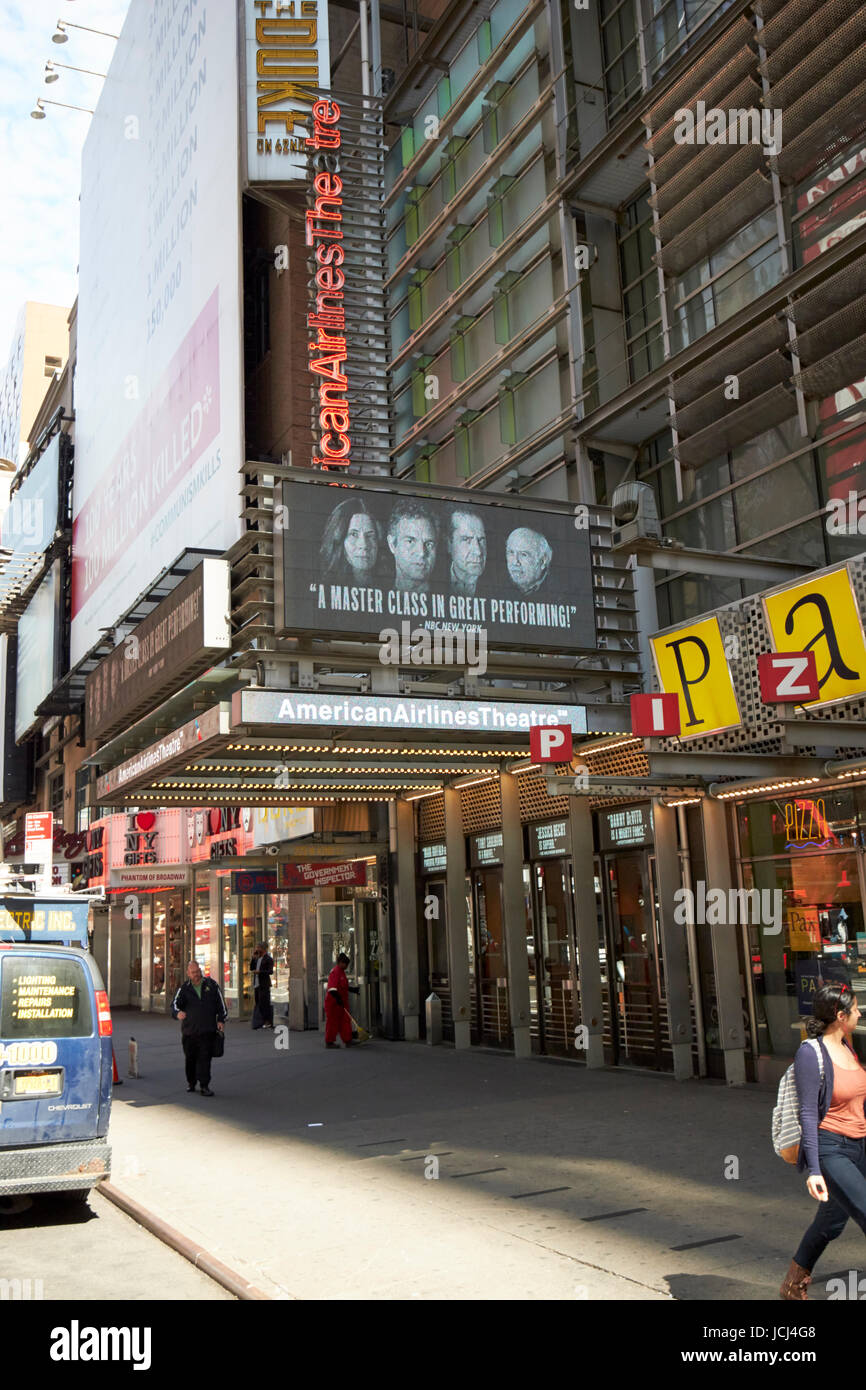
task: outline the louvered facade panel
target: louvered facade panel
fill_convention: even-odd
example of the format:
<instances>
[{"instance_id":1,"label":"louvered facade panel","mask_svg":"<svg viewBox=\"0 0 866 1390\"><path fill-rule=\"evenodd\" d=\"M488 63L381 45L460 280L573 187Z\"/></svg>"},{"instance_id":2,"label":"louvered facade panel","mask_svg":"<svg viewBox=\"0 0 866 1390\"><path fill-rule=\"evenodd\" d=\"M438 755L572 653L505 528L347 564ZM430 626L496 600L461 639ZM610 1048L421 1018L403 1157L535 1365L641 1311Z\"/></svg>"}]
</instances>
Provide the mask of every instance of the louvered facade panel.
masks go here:
<instances>
[{"instance_id":1,"label":"louvered facade panel","mask_svg":"<svg viewBox=\"0 0 866 1390\"><path fill-rule=\"evenodd\" d=\"M734 189L694 224L662 248L654 259L660 261L665 271L675 275L681 273L706 256L758 213L771 205L771 189L768 177L761 170L757 170L739 187Z\"/></svg>"},{"instance_id":2,"label":"louvered facade panel","mask_svg":"<svg viewBox=\"0 0 866 1390\"><path fill-rule=\"evenodd\" d=\"M793 391L779 384L754 400L738 407L732 401L728 404L735 407L719 418L710 426L692 437L678 442L681 463L697 466L750 439L793 415L797 409Z\"/></svg>"},{"instance_id":3,"label":"louvered facade panel","mask_svg":"<svg viewBox=\"0 0 866 1390\"><path fill-rule=\"evenodd\" d=\"M862 9L862 0L831 0L817 8L808 3L798 7L803 11L804 17L795 30L780 44L769 26L758 36L760 42L769 52L765 62L759 64L759 71L772 82L776 82L800 62L842 23ZM790 9L794 9L794 0L791 0Z\"/></svg>"}]
</instances>

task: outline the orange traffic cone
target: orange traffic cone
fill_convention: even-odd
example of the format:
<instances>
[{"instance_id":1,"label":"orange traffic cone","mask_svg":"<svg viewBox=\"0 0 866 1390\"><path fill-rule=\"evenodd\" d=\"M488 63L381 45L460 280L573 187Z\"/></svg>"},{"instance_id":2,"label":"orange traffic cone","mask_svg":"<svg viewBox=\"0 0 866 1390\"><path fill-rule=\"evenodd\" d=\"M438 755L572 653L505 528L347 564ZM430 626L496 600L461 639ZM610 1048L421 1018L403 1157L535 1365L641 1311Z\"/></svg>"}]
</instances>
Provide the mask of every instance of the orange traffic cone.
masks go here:
<instances>
[{"instance_id":1,"label":"orange traffic cone","mask_svg":"<svg viewBox=\"0 0 866 1390\"><path fill-rule=\"evenodd\" d=\"M114 1052L113 1045L112 1048L113 1081L113 1085L122 1085L124 1081L120 1080L116 1059Z\"/></svg>"}]
</instances>

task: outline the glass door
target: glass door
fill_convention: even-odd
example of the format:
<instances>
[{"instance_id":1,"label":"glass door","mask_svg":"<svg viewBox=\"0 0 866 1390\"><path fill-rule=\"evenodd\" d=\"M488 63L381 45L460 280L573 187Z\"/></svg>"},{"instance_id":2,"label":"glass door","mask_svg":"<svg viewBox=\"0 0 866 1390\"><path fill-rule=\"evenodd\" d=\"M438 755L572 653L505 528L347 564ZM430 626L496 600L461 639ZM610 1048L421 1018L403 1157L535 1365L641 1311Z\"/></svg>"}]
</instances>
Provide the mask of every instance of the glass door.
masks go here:
<instances>
[{"instance_id":1,"label":"glass door","mask_svg":"<svg viewBox=\"0 0 866 1390\"><path fill-rule=\"evenodd\" d=\"M606 856L605 867L609 906L610 988L615 997L614 1017L616 1061L663 1069L662 1017L665 1012L659 993L659 966L650 874L646 851L634 850Z\"/></svg>"},{"instance_id":2,"label":"glass door","mask_svg":"<svg viewBox=\"0 0 866 1390\"><path fill-rule=\"evenodd\" d=\"M350 964L344 968L350 984L356 984L359 965L358 941L355 923L355 903L319 903L316 908L318 943L320 1023L320 1029L324 1031L324 998L328 975L336 963L338 954L344 953L348 958Z\"/></svg>"},{"instance_id":3,"label":"glass door","mask_svg":"<svg viewBox=\"0 0 866 1390\"><path fill-rule=\"evenodd\" d=\"M573 947L574 931L569 859L547 859L533 865L534 936L531 960L535 957L539 1050L548 1055L573 1056L575 1016L574 1010L576 962Z\"/></svg>"},{"instance_id":4,"label":"glass door","mask_svg":"<svg viewBox=\"0 0 866 1390\"><path fill-rule=\"evenodd\" d=\"M474 951L478 1030L481 1045L499 1047L512 1047L512 1036L510 1023L502 893L502 868L493 868L473 871L475 946Z\"/></svg>"}]
</instances>

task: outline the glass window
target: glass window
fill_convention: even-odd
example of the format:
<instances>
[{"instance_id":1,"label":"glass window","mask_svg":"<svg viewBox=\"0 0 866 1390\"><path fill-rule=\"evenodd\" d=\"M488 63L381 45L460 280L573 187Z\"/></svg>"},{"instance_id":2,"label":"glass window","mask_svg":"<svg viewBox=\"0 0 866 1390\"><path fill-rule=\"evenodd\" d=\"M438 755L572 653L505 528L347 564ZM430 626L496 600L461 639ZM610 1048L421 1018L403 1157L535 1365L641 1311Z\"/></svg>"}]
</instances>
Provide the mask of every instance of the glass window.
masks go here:
<instances>
[{"instance_id":1,"label":"glass window","mask_svg":"<svg viewBox=\"0 0 866 1390\"><path fill-rule=\"evenodd\" d=\"M90 822L91 814L87 801L90 773L88 768L81 768L76 771L75 778L75 827L77 832L82 832L87 828Z\"/></svg>"},{"instance_id":2,"label":"glass window","mask_svg":"<svg viewBox=\"0 0 866 1390\"><path fill-rule=\"evenodd\" d=\"M753 858L790 853L800 855L820 850L854 848L859 844L863 820L855 801L855 790L829 791L820 795L794 795L765 802L745 803L737 808L739 843L744 857Z\"/></svg>"},{"instance_id":3,"label":"glass window","mask_svg":"<svg viewBox=\"0 0 866 1390\"><path fill-rule=\"evenodd\" d=\"M775 214L771 208L754 219L705 258L678 277L668 279L668 301L673 351L680 350L736 313L778 282L781 270Z\"/></svg>"},{"instance_id":4,"label":"glass window","mask_svg":"<svg viewBox=\"0 0 866 1390\"><path fill-rule=\"evenodd\" d=\"M13 956L2 962L2 992L0 996L0 1035L7 1040L34 1038L85 1037L93 1035L93 1024L90 998L91 984L83 964L75 959L46 956L42 958Z\"/></svg>"},{"instance_id":5,"label":"glass window","mask_svg":"<svg viewBox=\"0 0 866 1390\"><path fill-rule=\"evenodd\" d=\"M709 612L736 601L743 597L740 582L735 580L723 580L713 577L690 575L672 580L658 589L667 591L668 623L673 624Z\"/></svg>"},{"instance_id":6,"label":"glass window","mask_svg":"<svg viewBox=\"0 0 866 1390\"><path fill-rule=\"evenodd\" d=\"M665 533L681 541L688 546L712 550L728 550L733 548L737 542L734 520L733 500L731 494L726 494L665 522Z\"/></svg>"},{"instance_id":7,"label":"glass window","mask_svg":"<svg viewBox=\"0 0 866 1390\"><path fill-rule=\"evenodd\" d=\"M744 553L753 553L761 556L789 560L793 554L803 564L819 568L827 564L825 543L826 539L825 518L822 516L772 536L765 536L754 545L745 548Z\"/></svg>"},{"instance_id":8,"label":"glass window","mask_svg":"<svg viewBox=\"0 0 866 1390\"><path fill-rule=\"evenodd\" d=\"M734 481L748 477L798 449L804 443L796 416L784 421L750 440L733 448L731 452L732 473Z\"/></svg>"},{"instance_id":9,"label":"glass window","mask_svg":"<svg viewBox=\"0 0 866 1390\"><path fill-rule=\"evenodd\" d=\"M727 453L705 463L694 467L683 467L682 474L683 503L689 503L710 496L728 486L731 480L730 469ZM675 502L673 510L682 506L681 502Z\"/></svg>"},{"instance_id":10,"label":"glass window","mask_svg":"<svg viewBox=\"0 0 866 1390\"><path fill-rule=\"evenodd\" d=\"M738 530L741 541L747 541L816 511L819 504L815 472L810 452L799 458L741 484L735 491Z\"/></svg>"},{"instance_id":11,"label":"glass window","mask_svg":"<svg viewBox=\"0 0 866 1390\"><path fill-rule=\"evenodd\" d=\"M62 770L50 776L48 787L48 809L53 812L55 824L63 826L64 777Z\"/></svg>"},{"instance_id":12,"label":"glass window","mask_svg":"<svg viewBox=\"0 0 866 1390\"><path fill-rule=\"evenodd\" d=\"M217 924L212 921L210 906L210 875L208 869L196 869L192 896L193 900L192 912L194 935L194 941L191 954L202 969L203 974L218 977L219 944Z\"/></svg>"},{"instance_id":13,"label":"glass window","mask_svg":"<svg viewBox=\"0 0 866 1390\"><path fill-rule=\"evenodd\" d=\"M752 975L755 988L760 1052L784 1056L791 1056L801 1040L801 1020L811 1015L811 999L822 983L839 980L851 985L861 1002L866 994L866 954L860 955L861 940L865 943L856 853L843 851L838 853L804 853L783 858L743 862L743 879L746 890L760 892L760 919L748 925ZM820 835L829 825L820 813L804 827L804 833ZM760 832L758 825L749 834L754 839Z\"/></svg>"},{"instance_id":14,"label":"glass window","mask_svg":"<svg viewBox=\"0 0 866 1390\"><path fill-rule=\"evenodd\" d=\"M835 155L822 170L811 174L796 187L791 198L791 216L796 266L804 265L860 229L866 221L866 149L860 140L842 156Z\"/></svg>"}]
</instances>

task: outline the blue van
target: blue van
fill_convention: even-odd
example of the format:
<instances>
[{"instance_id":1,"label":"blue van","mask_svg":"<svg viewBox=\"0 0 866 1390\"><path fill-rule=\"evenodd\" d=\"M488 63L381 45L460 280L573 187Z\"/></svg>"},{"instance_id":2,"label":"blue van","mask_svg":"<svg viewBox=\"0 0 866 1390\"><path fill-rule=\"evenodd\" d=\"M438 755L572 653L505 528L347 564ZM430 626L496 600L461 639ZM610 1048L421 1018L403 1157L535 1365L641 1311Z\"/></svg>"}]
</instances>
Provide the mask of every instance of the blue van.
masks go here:
<instances>
[{"instance_id":1,"label":"blue van","mask_svg":"<svg viewBox=\"0 0 866 1390\"><path fill-rule=\"evenodd\" d=\"M110 1151L107 1138L111 1103L113 1066L110 1009L98 966L87 950L88 900L53 895L37 896L3 893L0 897L0 1196L60 1191L75 1199L86 1199L91 1187L110 1174Z\"/></svg>"}]
</instances>

